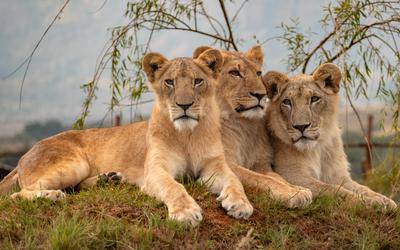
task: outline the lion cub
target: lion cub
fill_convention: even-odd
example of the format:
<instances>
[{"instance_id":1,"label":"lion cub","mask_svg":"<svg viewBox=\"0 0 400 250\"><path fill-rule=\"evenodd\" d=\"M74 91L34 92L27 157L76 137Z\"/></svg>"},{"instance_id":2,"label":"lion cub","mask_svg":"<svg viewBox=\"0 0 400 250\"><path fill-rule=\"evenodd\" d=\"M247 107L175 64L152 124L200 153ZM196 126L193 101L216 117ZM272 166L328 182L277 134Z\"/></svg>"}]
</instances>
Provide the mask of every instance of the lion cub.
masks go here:
<instances>
[{"instance_id":1,"label":"lion cub","mask_svg":"<svg viewBox=\"0 0 400 250\"><path fill-rule=\"evenodd\" d=\"M218 50L210 49L201 54L197 59L187 58L178 58L170 61L158 53L148 53L143 60L143 67L156 98L149 123L147 134L147 150L145 163L143 191L161 200L167 205L170 217L174 219L195 225L202 220L201 209L192 197L188 194L183 186L174 180L176 176L191 175L207 185L212 192L219 195L218 199L230 215L236 218L247 218L252 214L253 209L246 196L241 183L226 163L221 139L219 119L220 113L215 97L215 91L223 60L222 54Z\"/></svg>"},{"instance_id":2,"label":"lion cub","mask_svg":"<svg viewBox=\"0 0 400 250\"><path fill-rule=\"evenodd\" d=\"M312 75L305 75L301 74L290 78L282 73L272 71L265 74L263 78L267 86L268 95L271 101L267 111L269 122L268 126L271 132L274 151L274 161L275 171L293 184L310 188L314 196L322 192L363 200L369 205L376 204L382 205L386 208L393 209L397 207L396 203L390 199L352 180L348 168L349 164L345 154L337 119L339 99L339 90L341 78L341 72L337 66L327 63L317 68Z\"/></svg>"}]
</instances>

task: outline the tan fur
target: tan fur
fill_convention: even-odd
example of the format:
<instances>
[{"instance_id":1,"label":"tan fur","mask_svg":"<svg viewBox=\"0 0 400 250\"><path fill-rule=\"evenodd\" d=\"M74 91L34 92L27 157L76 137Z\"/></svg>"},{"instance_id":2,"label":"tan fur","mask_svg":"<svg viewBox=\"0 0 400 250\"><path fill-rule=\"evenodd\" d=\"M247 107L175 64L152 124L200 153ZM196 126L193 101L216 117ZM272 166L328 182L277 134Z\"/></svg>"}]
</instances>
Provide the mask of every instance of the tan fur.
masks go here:
<instances>
[{"instance_id":1,"label":"tan fur","mask_svg":"<svg viewBox=\"0 0 400 250\"><path fill-rule=\"evenodd\" d=\"M60 189L63 189L75 186L83 182L97 179L98 174L112 171L121 172L127 182L141 186L143 182L143 169L144 161L143 156L146 152L146 144L142 141L146 139L143 134L136 131L146 131L147 127L147 122L141 122L130 125L112 128L96 129L91 129L80 131L67 131L49 138L41 141L36 144L21 158L15 171L21 191L12 195L13 199L17 197L31 199L42 197L49 198L56 200L66 197L60 194ZM3 189L2 186L8 186L5 179L0 184L2 194L8 193L9 189Z\"/></svg>"},{"instance_id":2,"label":"tan fur","mask_svg":"<svg viewBox=\"0 0 400 250\"><path fill-rule=\"evenodd\" d=\"M263 53L260 46L255 46L245 53L223 51L224 61L217 91L219 105L221 109L222 138L224 146L225 156L229 165L244 185L253 187L270 192L271 196L276 199L283 201L289 207L303 207L309 205L312 199L311 191L304 188L291 185L280 176L271 170L272 157L272 150L265 124L265 109L267 105L266 89L262 81L262 77L261 73L263 61ZM193 56L195 57L209 47L203 46L196 49ZM232 71L239 71L238 76ZM253 109L248 109L252 107L256 107Z\"/></svg>"},{"instance_id":3,"label":"tan fur","mask_svg":"<svg viewBox=\"0 0 400 250\"><path fill-rule=\"evenodd\" d=\"M378 204L390 209L397 208L396 202L352 180L349 171L349 165L344 150L337 119L339 98L338 94L341 77L341 71L334 64L324 64L315 70L314 75L305 75L301 74L293 77L289 77L282 73L272 71L265 74L263 78L267 86L268 95L272 100L267 111L268 126L271 132L274 151L274 161L275 171L291 183L309 188L316 195L322 193L337 194L354 200L361 199L365 201L367 205Z\"/></svg>"},{"instance_id":4,"label":"tan fur","mask_svg":"<svg viewBox=\"0 0 400 250\"><path fill-rule=\"evenodd\" d=\"M16 168L8 174L1 182L0 189L0 194L5 194L11 191L12 187L16 185L18 180L17 168L16 170Z\"/></svg>"},{"instance_id":5,"label":"tan fur","mask_svg":"<svg viewBox=\"0 0 400 250\"><path fill-rule=\"evenodd\" d=\"M202 218L200 208L194 200L186 191L183 186L174 180L176 177L189 174L207 185L213 193L218 194L223 207L227 210L228 214L236 218L248 218L252 213L253 209L246 197L241 183L226 163L220 134L219 111L215 98L215 90L223 60L222 56L219 51L211 49L200 54L198 58L194 60L190 58L180 58L169 61L158 54L151 53L145 56L143 63L144 69L150 80L150 85L156 96L147 134L148 150L146 155L143 191L160 199L167 205L170 217L177 220L197 224ZM182 108L183 104L189 107ZM181 118L184 114L188 116Z\"/></svg>"},{"instance_id":6,"label":"tan fur","mask_svg":"<svg viewBox=\"0 0 400 250\"><path fill-rule=\"evenodd\" d=\"M246 53L223 52L224 63L221 69L221 75L217 89L218 105L223 113L220 120L222 128L222 138L226 160L235 173L246 186L251 186L270 192L273 197L282 201L289 207L303 207L311 203L311 194L309 190L291 185L277 174L271 171L272 151L265 126L264 110L260 109L253 111L249 111L250 115L236 112L236 107L249 107L258 103L257 99L248 93L256 93L265 94L265 88L259 75L261 70L263 55L260 46L255 46ZM129 125L107 129L93 129L81 131L69 131L45 140L36 144L33 149L26 154L17 167L20 178L20 185L23 189L33 183L40 183L39 189L61 189L79 184L80 189L94 186L98 180L98 174L114 171L123 176L123 181L142 186L144 158L147 148L145 137L148 129L148 122L141 122ZM60 160L69 157L79 151L84 154L75 161L88 161L90 171L88 175L84 165L78 165L74 163L54 164L45 161L55 153ZM197 58L201 53L211 48L204 46L195 50L193 58ZM239 69L244 78L237 77L228 72L234 69ZM164 62L162 57L154 57L150 63L157 63ZM52 175L52 172L63 173L49 178L45 174ZM149 79L155 79L155 75L150 72ZM64 183L63 179L71 179L70 183ZM266 105L264 97L261 105ZM0 184L0 188L4 186L4 181ZM20 196L19 192L13 197Z\"/></svg>"},{"instance_id":7,"label":"tan fur","mask_svg":"<svg viewBox=\"0 0 400 250\"><path fill-rule=\"evenodd\" d=\"M16 170L21 191L12 195L13 198L33 199L41 197L57 200L66 197L60 190L71 186L91 187L97 182L98 174L114 171L123 177L123 181L140 186L146 192L157 197L167 204L170 217L196 225L202 219L201 210L194 200L186 192L182 185L174 181L175 177L189 174L203 182L215 193L219 194L219 199L229 215L238 218L248 218L254 210L246 197L241 183L226 164L220 135L219 110L215 98L215 90L223 60L219 50L210 50L203 53L198 59L180 58L169 61L159 54L151 53L144 58L144 67L152 88L157 95L150 122L142 122L120 127L79 131L68 131L39 142L20 160ZM177 103L182 104L193 103L185 113L195 119L181 119L174 121L184 113ZM9 185L7 180L0 183L0 188L6 192ZM173 88L164 83L167 78L175 81ZM198 86L193 86L195 79L204 79Z\"/></svg>"}]
</instances>

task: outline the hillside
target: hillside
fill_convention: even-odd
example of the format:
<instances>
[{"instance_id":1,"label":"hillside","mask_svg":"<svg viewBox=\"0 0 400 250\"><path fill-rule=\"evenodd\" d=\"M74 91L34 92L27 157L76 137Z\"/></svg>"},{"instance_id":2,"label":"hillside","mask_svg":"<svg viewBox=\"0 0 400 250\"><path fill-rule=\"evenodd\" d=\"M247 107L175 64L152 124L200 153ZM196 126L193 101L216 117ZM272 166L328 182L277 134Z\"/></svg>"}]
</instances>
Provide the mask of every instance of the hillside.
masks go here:
<instances>
[{"instance_id":1,"label":"hillside","mask_svg":"<svg viewBox=\"0 0 400 250\"><path fill-rule=\"evenodd\" d=\"M54 203L43 199L34 202L24 201L13 201L8 198L0 197L0 246L4 249L171 249L233 249L237 247L245 249L269 248L276 249L400 249L400 210L386 214L375 208L366 209L360 204L352 204L334 197L320 197L307 209L286 209L280 204L269 199L267 194L254 190L247 192L250 200L254 204L255 212L248 221L239 221L228 217L216 201L216 197L208 192L205 188L189 181L184 184L203 209L204 220L197 228L188 228L181 224L165 219L167 212L166 207L159 202L139 192L137 188L128 185L96 187L90 190L77 193L71 191L66 201Z\"/></svg>"}]
</instances>

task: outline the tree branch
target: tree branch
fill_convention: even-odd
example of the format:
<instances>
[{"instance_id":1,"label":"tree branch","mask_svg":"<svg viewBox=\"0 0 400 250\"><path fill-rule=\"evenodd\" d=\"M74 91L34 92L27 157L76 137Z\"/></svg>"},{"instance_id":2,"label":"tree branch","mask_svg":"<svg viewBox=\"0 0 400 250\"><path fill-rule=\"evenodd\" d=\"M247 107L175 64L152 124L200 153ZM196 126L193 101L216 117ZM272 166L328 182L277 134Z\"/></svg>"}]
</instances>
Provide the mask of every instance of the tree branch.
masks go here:
<instances>
[{"instance_id":1,"label":"tree branch","mask_svg":"<svg viewBox=\"0 0 400 250\"><path fill-rule=\"evenodd\" d=\"M373 35L364 36L358 39L354 40L351 41L348 45L344 47L336 54L330 58L328 58L326 62L332 62L336 60L339 57L348 51L354 46L359 43L363 40L367 39L371 37L372 37L376 36L372 34Z\"/></svg>"},{"instance_id":2,"label":"tree branch","mask_svg":"<svg viewBox=\"0 0 400 250\"><path fill-rule=\"evenodd\" d=\"M320 48L324 46L327 41L340 29L353 15L354 12L362 9L368 6L372 6L378 4L384 4L399 3L395 1L390 1L382 2L378 1L376 2L369 2L365 4L363 4L357 8L342 21L340 23L336 22L334 27L332 31L319 42L307 55L304 60L303 66L302 69L302 73L306 73L306 70L309 62L312 57ZM393 21L397 21L399 20L395 18L391 18L382 22L377 22L366 26L363 28L367 27L367 29L374 26L386 24L389 22Z\"/></svg>"},{"instance_id":3,"label":"tree branch","mask_svg":"<svg viewBox=\"0 0 400 250\"><path fill-rule=\"evenodd\" d=\"M50 29L59 18L63 11L70 1L71 0L66 0L62 7L60 9L57 13L42 35L32 51L28 57L14 70L3 78L3 79L7 79L8 78L17 72L21 67L27 63L24 73L19 92L19 109L21 108L22 98L22 94L23 88L29 68L34 54L38 48L44 38L49 31Z\"/></svg>"},{"instance_id":4,"label":"tree branch","mask_svg":"<svg viewBox=\"0 0 400 250\"><path fill-rule=\"evenodd\" d=\"M220 5L223 13L224 17L228 30L229 34L229 38L230 42L235 50L236 51L238 51L238 49L236 45L234 40L232 31L230 23L226 10L224 3L224 0L219 0Z\"/></svg>"}]
</instances>

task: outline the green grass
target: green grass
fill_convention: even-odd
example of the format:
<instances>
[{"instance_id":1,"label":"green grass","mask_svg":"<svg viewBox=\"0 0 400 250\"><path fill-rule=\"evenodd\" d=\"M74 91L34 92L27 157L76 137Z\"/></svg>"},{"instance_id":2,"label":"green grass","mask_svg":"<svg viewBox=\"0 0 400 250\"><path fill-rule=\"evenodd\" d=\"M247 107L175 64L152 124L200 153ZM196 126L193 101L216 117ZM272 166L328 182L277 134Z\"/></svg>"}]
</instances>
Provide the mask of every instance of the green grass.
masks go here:
<instances>
[{"instance_id":1,"label":"green grass","mask_svg":"<svg viewBox=\"0 0 400 250\"><path fill-rule=\"evenodd\" d=\"M70 193L65 201L53 202L43 199L32 201L15 201L0 196L0 249L7 249L189 249L232 249L245 239L245 247L253 249L367 249L400 249L400 211L385 213L377 209L365 208L360 204L352 204L334 197L318 197L312 205L305 209L287 209L278 202L271 200L267 194L255 190L247 191L248 195L255 208L253 216L248 221L241 221L230 218L216 201L216 197L208 192L203 186L189 182L185 184L190 193L198 202L203 209L204 221L197 227L191 228L172 220L167 219L167 209L162 203L141 193L137 188L127 185L96 187L90 190ZM248 238L244 236L253 228L252 234Z\"/></svg>"}]
</instances>

